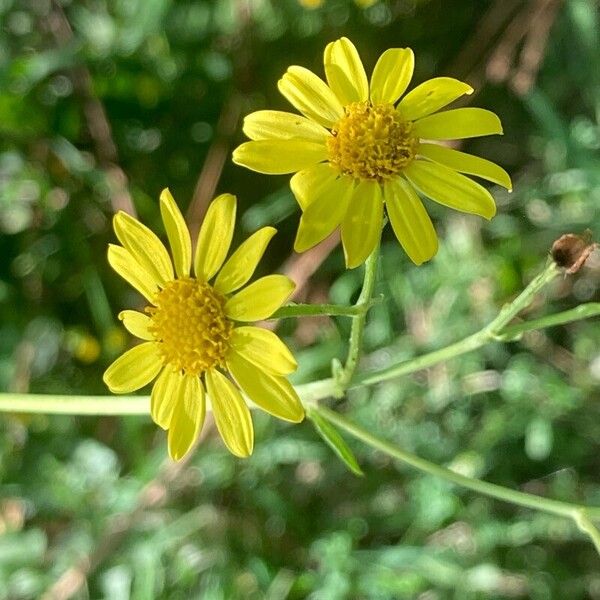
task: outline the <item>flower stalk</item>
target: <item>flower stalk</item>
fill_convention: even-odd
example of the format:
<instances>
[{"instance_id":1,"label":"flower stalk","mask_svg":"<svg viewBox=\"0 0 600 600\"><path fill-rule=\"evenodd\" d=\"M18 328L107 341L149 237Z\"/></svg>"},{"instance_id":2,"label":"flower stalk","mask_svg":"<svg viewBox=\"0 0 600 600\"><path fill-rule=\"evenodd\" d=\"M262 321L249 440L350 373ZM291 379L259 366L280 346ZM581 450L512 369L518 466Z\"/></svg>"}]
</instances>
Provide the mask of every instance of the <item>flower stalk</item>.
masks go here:
<instances>
[{"instance_id":1,"label":"flower stalk","mask_svg":"<svg viewBox=\"0 0 600 600\"><path fill-rule=\"evenodd\" d=\"M600 520L600 507L588 507L581 505L557 500L523 492L463 475L447 468L428 461L374 435L365 429L352 422L342 415L323 406L319 405L312 410L328 421L369 446L392 458L410 466L423 473L431 475L480 494L518 506L572 519L579 529L589 537L600 555L600 533L592 522Z\"/></svg>"},{"instance_id":2,"label":"flower stalk","mask_svg":"<svg viewBox=\"0 0 600 600\"><path fill-rule=\"evenodd\" d=\"M514 336L514 329L506 327L518 314L532 303L536 295L560 273L554 262L549 262L541 273L532 280L529 284L514 300L503 307L497 317L481 330L461 340L443 348L384 368L378 371L361 374L354 379L354 385L370 385L410 374L477 349L493 341L504 341L507 331L510 336ZM553 324L552 319L547 317L539 320L541 328ZM587 316L587 310L583 315L573 314L569 315L569 320L573 320ZM526 324L522 324L514 327L521 328Z\"/></svg>"},{"instance_id":3,"label":"flower stalk","mask_svg":"<svg viewBox=\"0 0 600 600\"><path fill-rule=\"evenodd\" d=\"M325 419L371 447L422 472L445 480L478 493L527 508L535 509L552 514L573 518L581 518L580 511L584 510L587 518L596 520L600 519L600 508L591 508L579 505L547 498L515 490L463 475L445 467L439 466L400 448L393 444L384 440L349 420L342 414L321 405L312 409Z\"/></svg>"},{"instance_id":4,"label":"flower stalk","mask_svg":"<svg viewBox=\"0 0 600 600\"><path fill-rule=\"evenodd\" d=\"M592 317L600 314L600 303L586 303L575 308L511 326L506 326L517 314L531 303L537 293L557 276L560 271L551 262L525 289L512 303L507 304L493 321L481 330L445 347L376 371L355 374L348 386L355 387L366 386L410 374L469 352L495 341L511 341L523 333ZM18 412L52 414L95 415L132 415L148 413L148 396L75 396L69 395L0 393L0 412ZM365 264L365 285L357 302L344 316L350 316L355 319L346 366L351 368L354 375L365 322L364 313L371 303L376 267L376 256ZM323 399L334 396L339 390L340 382L333 377L295 386L304 405L313 405Z\"/></svg>"},{"instance_id":5,"label":"flower stalk","mask_svg":"<svg viewBox=\"0 0 600 600\"><path fill-rule=\"evenodd\" d=\"M376 278L378 260L379 254L380 242L378 242L374 249L366 260L365 265L363 284L360 295L354 307L359 312L353 317L351 328L348 353L344 367L334 367L334 379L337 386L335 397L341 397L349 385L353 377L357 367L360 353L362 346L362 342L368 309L372 303L372 299Z\"/></svg>"}]
</instances>

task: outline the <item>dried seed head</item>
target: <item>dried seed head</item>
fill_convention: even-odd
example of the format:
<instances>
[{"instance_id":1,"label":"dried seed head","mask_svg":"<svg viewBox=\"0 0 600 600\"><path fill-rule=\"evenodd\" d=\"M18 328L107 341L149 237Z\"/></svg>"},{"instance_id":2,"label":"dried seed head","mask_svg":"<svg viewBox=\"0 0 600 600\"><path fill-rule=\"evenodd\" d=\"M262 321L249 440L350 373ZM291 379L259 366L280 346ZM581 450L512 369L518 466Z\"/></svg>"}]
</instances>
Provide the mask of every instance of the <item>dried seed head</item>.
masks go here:
<instances>
[{"instance_id":1,"label":"dried seed head","mask_svg":"<svg viewBox=\"0 0 600 600\"><path fill-rule=\"evenodd\" d=\"M551 249L551 255L554 261L558 266L566 269L566 273L571 274L576 273L583 265L594 250L600 247L598 243L592 242L592 232L588 229L581 235L571 233L563 235L554 242Z\"/></svg>"}]
</instances>

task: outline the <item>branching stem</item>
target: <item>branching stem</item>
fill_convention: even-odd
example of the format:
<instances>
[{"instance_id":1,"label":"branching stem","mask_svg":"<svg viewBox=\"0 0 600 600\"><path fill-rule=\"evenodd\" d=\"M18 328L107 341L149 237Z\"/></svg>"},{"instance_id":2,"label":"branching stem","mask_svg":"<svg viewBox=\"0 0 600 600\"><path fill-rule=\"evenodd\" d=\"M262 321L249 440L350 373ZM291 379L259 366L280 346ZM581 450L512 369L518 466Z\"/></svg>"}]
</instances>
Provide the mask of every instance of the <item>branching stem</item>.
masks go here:
<instances>
[{"instance_id":1,"label":"branching stem","mask_svg":"<svg viewBox=\"0 0 600 600\"><path fill-rule=\"evenodd\" d=\"M348 352L344 368L333 374L338 388L336 395L337 397L347 389L353 377L357 367L361 349L363 336L368 309L372 303L372 299L376 278L378 260L380 247L378 243L373 251L365 262L363 283L361 291L354 308L360 311L357 315L352 318L352 321Z\"/></svg>"},{"instance_id":2,"label":"branching stem","mask_svg":"<svg viewBox=\"0 0 600 600\"><path fill-rule=\"evenodd\" d=\"M546 498L514 490L501 486L465 476L450 469L435 464L402 449L391 443L384 440L349 420L343 415L320 404L315 410L325 419L371 447L424 473L435 476L460 486L488 496L527 508L537 509L549 513L572 518L584 508L587 512L588 518L600 519L600 508L591 509L578 505Z\"/></svg>"},{"instance_id":3,"label":"branching stem","mask_svg":"<svg viewBox=\"0 0 600 600\"><path fill-rule=\"evenodd\" d=\"M338 395L349 387L370 385L412 373L458 356L494 341L508 341L516 339L525 332L586 318L600 314L600 303L588 303L567 311L510 326L515 316L528 307L539 292L558 275L559 270L552 262L510 303L504 306L496 318L480 331L442 349L376 371L355 376L362 340L367 312L372 303L378 254L378 247L366 262L363 287L357 303L350 308L337 305L293 305L280 310L274 317L280 318L305 315L326 314L353 318L348 354L344 367L339 369L335 377L316 381L295 387L304 404L319 413L322 417L373 448L420 471L440 478L478 493L527 508L538 510L572 519L579 529L589 537L600 554L600 533L593 521L600 521L600 507L588 507L537 496L465 476L416 456L380 438L319 403L323 399ZM0 412L19 412L80 415L147 415L149 411L149 396L85 396L18 394L0 394Z\"/></svg>"},{"instance_id":4,"label":"branching stem","mask_svg":"<svg viewBox=\"0 0 600 600\"><path fill-rule=\"evenodd\" d=\"M496 318L481 330L457 342L439 350L391 365L383 369L369 373L363 373L356 377L352 383L356 385L370 385L409 374L477 349L493 341L503 340L507 331L513 334L506 326L524 309L531 304L536 295L540 291L560 273L554 262L549 262L544 269L512 302L505 305ZM543 321L541 326L547 326Z\"/></svg>"}]
</instances>

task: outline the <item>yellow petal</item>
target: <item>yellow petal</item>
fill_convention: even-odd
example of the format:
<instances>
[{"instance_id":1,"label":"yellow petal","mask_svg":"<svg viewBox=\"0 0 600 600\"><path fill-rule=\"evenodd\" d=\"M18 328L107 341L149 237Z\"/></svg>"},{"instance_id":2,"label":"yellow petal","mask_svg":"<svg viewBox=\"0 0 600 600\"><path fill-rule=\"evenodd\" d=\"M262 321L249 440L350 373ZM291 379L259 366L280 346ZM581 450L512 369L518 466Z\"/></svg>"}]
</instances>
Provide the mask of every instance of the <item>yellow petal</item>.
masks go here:
<instances>
[{"instance_id":1,"label":"yellow petal","mask_svg":"<svg viewBox=\"0 0 600 600\"><path fill-rule=\"evenodd\" d=\"M371 78L370 89L370 93L371 101L375 103L395 103L405 91L409 84L413 74L414 66L414 56L413 51L409 48L393 48L385 51L378 60L375 67Z\"/></svg>"},{"instance_id":2,"label":"yellow petal","mask_svg":"<svg viewBox=\"0 0 600 600\"><path fill-rule=\"evenodd\" d=\"M239 391L234 384L216 369L211 369L206 374L207 391L212 405L216 426L224 442L230 451L235 455L242 458L250 456L253 450L254 438L253 427L250 412Z\"/></svg>"},{"instance_id":3,"label":"yellow petal","mask_svg":"<svg viewBox=\"0 0 600 600\"><path fill-rule=\"evenodd\" d=\"M181 384L178 388L176 401L168 432L168 448L170 457L174 460L181 460L188 452L198 437L204 422L206 410L204 389L198 377L190 375L183 375Z\"/></svg>"},{"instance_id":4,"label":"yellow petal","mask_svg":"<svg viewBox=\"0 0 600 600\"><path fill-rule=\"evenodd\" d=\"M173 267L168 252L157 236L147 227L126 213L119 211L113 219L113 225L118 239L137 261L153 278L157 284L161 286L173 279Z\"/></svg>"},{"instance_id":5,"label":"yellow petal","mask_svg":"<svg viewBox=\"0 0 600 600\"><path fill-rule=\"evenodd\" d=\"M272 139L246 142L237 147L233 152L232 159L234 163L263 174L284 174L302 170L321 162L327 158L327 150L325 145L300 139L278 140Z\"/></svg>"},{"instance_id":6,"label":"yellow petal","mask_svg":"<svg viewBox=\"0 0 600 600\"><path fill-rule=\"evenodd\" d=\"M322 190L326 188L332 180L336 179L339 175L339 171L335 168L331 167L329 163L322 163L298 172L290 179L290 186L292 191L302 210L305 210L310 203L321 196Z\"/></svg>"},{"instance_id":7,"label":"yellow petal","mask_svg":"<svg viewBox=\"0 0 600 600\"><path fill-rule=\"evenodd\" d=\"M442 165L421 160L415 160L404 170L404 174L413 185L426 196L441 204L460 211L479 215L489 220L496 214L496 207L491 194L479 184L449 168Z\"/></svg>"},{"instance_id":8,"label":"yellow petal","mask_svg":"<svg viewBox=\"0 0 600 600\"><path fill-rule=\"evenodd\" d=\"M223 294L228 294L242 287L252 276L269 242L277 230L272 227L263 227L243 242L227 261L217 276L214 286L217 291Z\"/></svg>"},{"instance_id":9,"label":"yellow petal","mask_svg":"<svg viewBox=\"0 0 600 600\"><path fill-rule=\"evenodd\" d=\"M295 288L295 284L285 275L268 275L254 282L230 298L225 305L225 312L228 317L234 320L249 322L265 319L269 317L286 302Z\"/></svg>"},{"instance_id":10,"label":"yellow petal","mask_svg":"<svg viewBox=\"0 0 600 600\"><path fill-rule=\"evenodd\" d=\"M437 144L430 144L422 143L419 147L418 153L425 158L444 165L456 171L480 177L498 184L512 191L512 183L510 177L507 172L498 165L485 159L444 146Z\"/></svg>"},{"instance_id":11,"label":"yellow petal","mask_svg":"<svg viewBox=\"0 0 600 600\"><path fill-rule=\"evenodd\" d=\"M137 311L131 310L124 310L119 313L118 317L123 323L126 329L133 335L141 339L149 341L154 339L153 335L149 330L149 326L151 323L151 319L146 315Z\"/></svg>"},{"instance_id":12,"label":"yellow petal","mask_svg":"<svg viewBox=\"0 0 600 600\"><path fill-rule=\"evenodd\" d=\"M455 139L461 139L503 133L501 122L497 115L485 109L468 107L455 109L437 113L427 116L415 122L414 132L420 138L444 140Z\"/></svg>"},{"instance_id":13,"label":"yellow petal","mask_svg":"<svg viewBox=\"0 0 600 600\"><path fill-rule=\"evenodd\" d=\"M209 281L221 267L229 250L234 231L236 215L236 197L231 194L222 194L213 200L208 209L201 227L195 253L194 266L196 277L203 281Z\"/></svg>"},{"instance_id":14,"label":"yellow petal","mask_svg":"<svg viewBox=\"0 0 600 600\"><path fill-rule=\"evenodd\" d=\"M429 260L436 254L438 247L437 236L430 219L420 199L409 182L401 178L397 178L384 184L384 195L387 213L396 237L411 260L417 265Z\"/></svg>"},{"instance_id":15,"label":"yellow petal","mask_svg":"<svg viewBox=\"0 0 600 600\"><path fill-rule=\"evenodd\" d=\"M146 270L141 267L128 250L120 246L109 244L108 252L107 254L109 263L113 269L148 300L152 302L155 295L159 290L155 280Z\"/></svg>"},{"instance_id":16,"label":"yellow petal","mask_svg":"<svg viewBox=\"0 0 600 600\"><path fill-rule=\"evenodd\" d=\"M152 342L145 342L127 351L114 361L104 373L103 380L112 393L129 393L139 389L154 379L159 372L162 366L156 343Z\"/></svg>"},{"instance_id":17,"label":"yellow petal","mask_svg":"<svg viewBox=\"0 0 600 600\"><path fill-rule=\"evenodd\" d=\"M404 119L409 120L414 120L419 119L435 112L459 98L465 94L469 95L473 92L473 88L469 85L456 79L447 77L438 77L426 81L418 86L403 97L398 106L398 110Z\"/></svg>"},{"instance_id":18,"label":"yellow petal","mask_svg":"<svg viewBox=\"0 0 600 600\"><path fill-rule=\"evenodd\" d=\"M234 329L230 339L231 348L245 359L261 369L276 375L286 375L296 371L297 363L289 349L274 332L260 327L243 326Z\"/></svg>"},{"instance_id":19,"label":"yellow petal","mask_svg":"<svg viewBox=\"0 0 600 600\"><path fill-rule=\"evenodd\" d=\"M329 178L324 186L320 188L318 198L307 206L301 217L294 245L295 252L303 252L319 243L335 230L343 220L348 210L349 202L354 190L353 182L348 177L341 177L337 179Z\"/></svg>"},{"instance_id":20,"label":"yellow petal","mask_svg":"<svg viewBox=\"0 0 600 600\"><path fill-rule=\"evenodd\" d=\"M166 230L170 245L176 272L179 277L185 277L189 276L191 267L191 238L183 217L169 190L164 188L160 196L160 207L162 219Z\"/></svg>"},{"instance_id":21,"label":"yellow petal","mask_svg":"<svg viewBox=\"0 0 600 600\"><path fill-rule=\"evenodd\" d=\"M324 66L328 84L343 106L355 102L367 101L369 92L367 76L357 50L349 39L343 37L326 45L324 56Z\"/></svg>"},{"instance_id":22,"label":"yellow petal","mask_svg":"<svg viewBox=\"0 0 600 600\"><path fill-rule=\"evenodd\" d=\"M278 87L283 96L297 109L307 117L324 126L329 128L343 116L343 107L334 93L323 80L309 70L299 66L290 66L278 83Z\"/></svg>"},{"instance_id":23,"label":"yellow petal","mask_svg":"<svg viewBox=\"0 0 600 600\"><path fill-rule=\"evenodd\" d=\"M170 425L172 416L178 396L178 391L183 379L183 375L179 372L175 372L167 365L159 375L152 389L151 396L151 416L154 422L163 429L168 429Z\"/></svg>"},{"instance_id":24,"label":"yellow petal","mask_svg":"<svg viewBox=\"0 0 600 600\"><path fill-rule=\"evenodd\" d=\"M347 268L354 268L362 264L375 248L380 238L383 219L383 199L381 187L378 182L361 181L356 187L352 196L344 219L341 226L342 234L342 240Z\"/></svg>"},{"instance_id":25,"label":"yellow petal","mask_svg":"<svg viewBox=\"0 0 600 600\"><path fill-rule=\"evenodd\" d=\"M261 110L250 114L244 118L243 132L252 140L279 139L288 139L297 138L317 143L324 143L329 133L324 127L303 116L286 112L270 110Z\"/></svg>"},{"instance_id":26,"label":"yellow petal","mask_svg":"<svg viewBox=\"0 0 600 600\"><path fill-rule=\"evenodd\" d=\"M227 367L244 393L258 406L270 414L278 418L296 423L302 421L304 417L304 410L297 394L292 385L283 377L270 375L259 369L252 363L246 360L236 352L232 352L227 360Z\"/></svg>"}]
</instances>

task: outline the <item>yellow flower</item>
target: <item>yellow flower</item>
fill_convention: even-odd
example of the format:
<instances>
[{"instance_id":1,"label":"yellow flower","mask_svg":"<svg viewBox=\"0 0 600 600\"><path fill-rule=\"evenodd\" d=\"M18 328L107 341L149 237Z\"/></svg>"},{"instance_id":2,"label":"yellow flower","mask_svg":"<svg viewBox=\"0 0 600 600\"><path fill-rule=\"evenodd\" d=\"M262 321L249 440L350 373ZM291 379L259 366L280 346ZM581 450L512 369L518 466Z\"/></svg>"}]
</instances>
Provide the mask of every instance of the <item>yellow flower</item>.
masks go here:
<instances>
[{"instance_id":1,"label":"yellow flower","mask_svg":"<svg viewBox=\"0 0 600 600\"><path fill-rule=\"evenodd\" d=\"M434 257L438 246L436 233L417 192L451 208L491 219L496 211L494 200L486 189L461 173L477 176L511 189L510 177L501 167L487 160L430 141L460 139L502 133L501 121L493 112L478 108L461 108L437 112L460 97L474 92L470 85L449 77L432 78L404 94L413 75L414 55L410 48L390 48L380 56L369 82L357 50L348 39L342 38L327 45L323 56L327 84L310 70L291 65L278 83L279 90L304 116L286 112L266 110L254 112L244 119L244 132L252 141L240 145L233 153L234 162L261 173L274 174L295 173L290 182L291 188L303 212L295 242L295 251L302 252L315 245L340 226L346 262L350 268L360 265L375 247L381 233L384 205L396 237L412 261L418 265Z\"/></svg>"},{"instance_id":2,"label":"yellow flower","mask_svg":"<svg viewBox=\"0 0 600 600\"><path fill-rule=\"evenodd\" d=\"M131 393L156 379L151 394L151 416L158 425L168 431L169 456L178 461L186 454L200 433L206 413L206 394L210 399L216 425L228 449L237 456L246 457L252 453L254 437L250 412L241 395L240 389L260 408L281 419L299 423L304 417L303 408L294 389L284 376L296 370L296 361L288 349L273 332L246 324L268 318L287 300L295 284L285 275L267 275L245 287L276 230L266 226L253 234L226 261L235 225L236 198L228 193L217 197L210 206L199 234L192 267L192 243L184 220L168 189L160 196L160 208L174 261L156 235L137 220L120 211L114 218L114 229L122 246L109 244L108 259L112 268L150 302L143 313L127 309L118 315L128 331L144 341L123 354L105 372L104 381L113 393Z\"/></svg>"}]
</instances>

